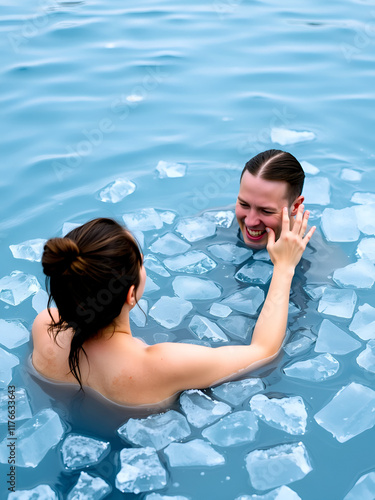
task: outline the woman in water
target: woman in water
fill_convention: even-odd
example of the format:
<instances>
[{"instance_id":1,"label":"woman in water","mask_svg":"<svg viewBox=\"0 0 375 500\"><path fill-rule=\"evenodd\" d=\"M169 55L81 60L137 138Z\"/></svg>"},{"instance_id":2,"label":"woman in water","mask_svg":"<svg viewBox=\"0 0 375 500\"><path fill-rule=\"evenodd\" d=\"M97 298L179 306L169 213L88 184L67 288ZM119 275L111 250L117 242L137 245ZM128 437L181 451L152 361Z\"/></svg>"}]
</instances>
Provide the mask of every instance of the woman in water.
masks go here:
<instances>
[{"instance_id":1,"label":"woman in water","mask_svg":"<svg viewBox=\"0 0 375 500\"><path fill-rule=\"evenodd\" d=\"M295 269L316 227L305 234L309 214L300 205L291 230L287 208L283 209L281 236L275 243L275 232L269 228L267 249L274 265L273 275L267 296L255 327L250 345L223 346L214 348L197 345L167 342L149 346L131 335L129 314L143 294L146 278L143 257L133 236L115 220L100 218L89 222L73 230L63 238L51 238L45 245L42 263L50 294L48 308L36 317L32 330L34 349L32 355L32 362L36 370L45 377L54 381L72 383L80 387L90 387L112 401L128 406L151 405L167 400L186 389L205 388L241 375L273 359L281 348L285 335L287 320L290 288ZM53 298L57 308L49 308Z\"/></svg>"}]
</instances>

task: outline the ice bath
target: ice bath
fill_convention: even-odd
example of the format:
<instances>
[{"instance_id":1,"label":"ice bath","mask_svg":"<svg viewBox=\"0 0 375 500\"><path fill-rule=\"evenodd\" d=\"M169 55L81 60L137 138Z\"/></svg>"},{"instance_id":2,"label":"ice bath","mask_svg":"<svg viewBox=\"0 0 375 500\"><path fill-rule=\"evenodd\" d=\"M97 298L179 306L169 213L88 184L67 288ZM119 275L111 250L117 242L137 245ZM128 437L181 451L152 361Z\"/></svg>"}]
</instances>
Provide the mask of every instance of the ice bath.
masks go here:
<instances>
[{"instance_id":1,"label":"ice bath","mask_svg":"<svg viewBox=\"0 0 375 500\"><path fill-rule=\"evenodd\" d=\"M375 388L374 324L375 196L372 113L374 101L372 80L374 15L369 4L348 1L343 4L215 2L147 2L125 6L116 2L48 2L36 5L4 6L1 26L2 69L2 188L0 303L0 477L3 498L21 498L7 489L34 491L35 498L82 498L199 499L300 498L304 500L374 498ZM149 280L141 304L146 316L135 308L132 317L133 334L151 344L165 341L197 343L215 346L248 343L270 279L271 266L266 251L252 251L240 240L234 210L242 167L252 155L272 147L289 151L301 161L307 175L303 193L317 233L297 270L290 298L287 340L277 360L241 379L206 390L185 391L177 401L149 414L120 407L89 391L84 398L75 388L42 380L29 364L31 326L37 312L46 306L46 293L40 258L45 239L67 233L73 227L95 217L113 217L129 225L143 248Z\"/></svg>"}]
</instances>

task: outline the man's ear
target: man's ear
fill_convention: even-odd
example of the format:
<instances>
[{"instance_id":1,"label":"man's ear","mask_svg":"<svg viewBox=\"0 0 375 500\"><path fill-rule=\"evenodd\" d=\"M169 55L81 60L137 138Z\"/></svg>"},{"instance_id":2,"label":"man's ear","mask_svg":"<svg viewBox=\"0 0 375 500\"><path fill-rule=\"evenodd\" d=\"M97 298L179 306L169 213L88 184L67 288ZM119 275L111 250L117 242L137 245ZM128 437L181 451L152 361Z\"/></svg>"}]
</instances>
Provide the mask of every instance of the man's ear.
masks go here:
<instances>
[{"instance_id":1,"label":"man's ear","mask_svg":"<svg viewBox=\"0 0 375 500\"><path fill-rule=\"evenodd\" d=\"M297 213L298 208L304 201L304 196L301 195L295 199L291 206L291 216L295 216Z\"/></svg>"}]
</instances>

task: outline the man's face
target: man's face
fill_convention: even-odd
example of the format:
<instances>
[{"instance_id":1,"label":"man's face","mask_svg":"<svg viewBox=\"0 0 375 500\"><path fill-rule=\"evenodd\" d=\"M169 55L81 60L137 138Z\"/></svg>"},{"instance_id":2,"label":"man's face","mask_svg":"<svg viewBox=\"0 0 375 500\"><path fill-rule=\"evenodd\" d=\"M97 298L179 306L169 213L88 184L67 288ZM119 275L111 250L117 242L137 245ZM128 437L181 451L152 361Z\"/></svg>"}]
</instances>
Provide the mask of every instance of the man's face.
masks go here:
<instances>
[{"instance_id":1,"label":"man's face","mask_svg":"<svg viewBox=\"0 0 375 500\"><path fill-rule=\"evenodd\" d=\"M273 229L277 240L281 234L282 216L282 211L283 207L288 206L290 216L295 214L299 205L304 201L302 196L298 197L291 205L287 197L287 183L283 181L270 181L254 176L245 170L241 182L235 210L238 223L242 233L245 244L253 249L261 249L266 247L268 238L266 228L269 227Z\"/></svg>"}]
</instances>

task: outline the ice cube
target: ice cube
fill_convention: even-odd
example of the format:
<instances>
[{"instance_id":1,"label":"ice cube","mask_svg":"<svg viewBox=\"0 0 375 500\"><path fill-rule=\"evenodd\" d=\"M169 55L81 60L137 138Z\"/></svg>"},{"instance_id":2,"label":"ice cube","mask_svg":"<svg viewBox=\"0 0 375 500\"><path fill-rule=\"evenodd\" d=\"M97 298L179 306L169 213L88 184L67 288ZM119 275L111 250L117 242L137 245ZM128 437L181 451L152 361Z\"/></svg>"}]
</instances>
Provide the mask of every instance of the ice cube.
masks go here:
<instances>
[{"instance_id":1,"label":"ice cube","mask_svg":"<svg viewBox=\"0 0 375 500\"><path fill-rule=\"evenodd\" d=\"M300 435L305 434L307 422L307 412L303 400L300 396L296 396L281 398L269 398L261 393L253 396L250 402L250 408L255 415L272 427L282 430L293 435Z\"/></svg>"},{"instance_id":2,"label":"ice cube","mask_svg":"<svg viewBox=\"0 0 375 500\"><path fill-rule=\"evenodd\" d=\"M366 303L361 306L359 306L358 311L354 316L349 328L352 331L363 340L375 339L375 308Z\"/></svg>"},{"instance_id":3,"label":"ice cube","mask_svg":"<svg viewBox=\"0 0 375 500\"><path fill-rule=\"evenodd\" d=\"M179 297L173 297L163 296L150 308L149 314L153 319L166 328L170 329L179 325L185 317L193 308L192 303Z\"/></svg>"},{"instance_id":4,"label":"ice cube","mask_svg":"<svg viewBox=\"0 0 375 500\"><path fill-rule=\"evenodd\" d=\"M219 326L225 329L230 335L243 340L249 339L255 325L255 321L245 316L239 315L233 315L227 318L221 319L218 322Z\"/></svg>"},{"instance_id":5,"label":"ice cube","mask_svg":"<svg viewBox=\"0 0 375 500\"><path fill-rule=\"evenodd\" d=\"M253 487L259 490L266 490L290 483L301 479L307 475L312 469L308 453L303 443L297 443L280 445L265 449L257 449L249 453L246 458L246 465Z\"/></svg>"},{"instance_id":6,"label":"ice cube","mask_svg":"<svg viewBox=\"0 0 375 500\"><path fill-rule=\"evenodd\" d=\"M332 434L341 443L345 442L371 428L375 425L375 391L365 386L352 381L349 385L345 386L334 396L332 400L317 413L314 417L317 423Z\"/></svg>"},{"instance_id":7,"label":"ice cube","mask_svg":"<svg viewBox=\"0 0 375 500\"><path fill-rule=\"evenodd\" d=\"M145 248L144 247L145 240L144 235L142 232L143 231L136 230L131 232L133 233L132 234L141 249Z\"/></svg>"},{"instance_id":8,"label":"ice cube","mask_svg":"<svg viewBox=\"0 0 375 500\"><path fill-rule=\"evenodd\" d=\"M176 227L176 231L180 234L187 240L190 242L194 242L213 236L216 232L216 224L212 222L206 218L202 217L188 217L180 220Z\"/></svg>"},{"instance_id":9,"label":"ice cube","mask_svg":"<svg viewBox=\"0 0 375 500\"><path fill-rule=\"evenodd\" d=\"M286 486L281 486L281 487L273 490L263 495L258 495L254 494L252 495L242 495L234 500L301 500L298 494Z\"/></svg>"},{"instance_id":10,"label":"ice cube","mask_svg":"<svg viewBox=\"0 0 375 500\"><path fill-rule=\"evenodd\" d=\"M0 349L0 389L5 389L8 385L12 379L12 368L19 364L19 359L14 355L8 352L1 348Z\"/></svg>"},{"instance_id":11,"label":"ice cube","mask_svg":"<svg viewBox=\"0 0 375 500\"><path fill-rule=\"evenodd\" d=\"M209 211L204 213L203 216L204 217L214 223L219 227L228 228L231 226L234 219L235 215L234 211L230 210L226 211L223 210L219 211Z\"/></svg>"},{"instance_id":12,"label":"ice cube","mask_svg":"<svg viewBox=\"0 0 375 500\"><path fill-rule=\"evenodd\" d=\"M63 224L62 233L62 237L66 236L69 233L74 229L81 226L83 224L76 223L66 222Z\"/></svg>"},{"instance_id":13,"label":"ice cube","mask_svg":"<svg viewBox=\"0 0 375 500\"><path fill-rule=\"evenodd\" d=\"M173 271L178 272L193 274L202 274L206 273L215 268L217 264L203 252L194 250L189 252L182 255L179 255L165 259L164 263L167 268Z\"/></svg>"},{"instance_id":14,"label":"ice cube","mask_svg":"<svg viewBox=\"0 0 375 500\"><path fill-rule=\"evenodd\" d=\"M223 318L227 317L232 311L230 307L223 305L219 303L213 303L210 308L209 313L214 316L218 317Z\"/></svg>"},{"instance_id":15,"label":"ice cube","mask_svg":"<svg viewBox=\"0 0 375 500\"><path fill-rule=\"evenodd\" d=\"M323 296L324 292L327 288L331 288L330 286L326 285L322 285L310 284L312 285L307 285L303 287L307 295L313 300L318 300Z\"/></svg>"},{"instance_id":16,"label":"ice cube","mask_svg":"<svg viewBox=\"0 0 375 500\"><path fill-rule=\"evenodd\" d=\"M194 315L189 325L190 330L200 339L205 338L209 339L213 342L228 342L228 339L224 332L214 323L208 319L202 316L198 315Z\"/></svg>"},{"instance_id":17,"label":"ice cube","mask_svg":"<svg viewBox=\"0 0 375 500\"><path fill-rule=\"evenodd\" d=\"M240 281L247 283L266 284L271 278L273 271L273 266L267 263L261 261L257 261L254 263L246 264L235 274L235 278Z\"/></svg>"},{"instance_id":18,"label":"ice cube","mask_svg":"<svg viewBox=\"0 0 375 500\"><path fill-rule=\"evenodd\" d=\"M300 142L313 140L316 137L314 133L309 131L298 131L275 127L271 129L271 140L273 143L277 143L281 145L288 145L298 143Z\"/></svg>"},{"instance_id":19,"label":"ice cube","mask_svg":"<svg viewBox=\"0 0 375 500\"><path fill-rule=\"evenodd\" d=\"M56 493L49 485L45 484L41 484L34 488L29 490L17 490L8 494L7 500L58 500L58 497Z\"/></svg>"},{"instance_id":20,"label":"ice cube","mask_svg":"<svg viewBox=\"0 0 375 500\"><path fill-rule=\"evenodd\" d=\"M357 182L361 180L362 176L362 173L358 171L351 169L347 168L343 168L345 169L342 169L340 177L344 180L349 181Z\"/></svg>"},{"instance_id":21,"label":"ice cube","mask_svg":"<svg viewBox=\"0 0 375 500\"><path fill-rule=\"evenodd\" d=\"M234 264L240 264L247 260L253 254L252 250L235 245L231 243L225 243L223 244L216 244L208 246L207 249L217 258L226 262Z\"/></svg>"},{"instance_id":22,"label":"ice cube","mask_svg":"<svg viewBox=\"0 0 375 500\"><path fill-rule=\"evenodd\" d=\"M286 366L283 371L287 376L299 379L320 382L336 374L339 368L339 363L329 352L304 361L299 361Z\"/></svg>"},{"instance_id":23,"label":"ice cube","mask_svg":"<svg viewBox=\"0 0 375 500\"><path fill-rule=\"evenodd\" d=\"M172 233L167 233L161 237L153 243L150 247L150 249L152 252L170 256L181 253L186 252L191 246L190 244L184 241Z\"/></svg>"},{"instance_id":24,"label":"ice cube","mask_svg":"<svg viewBox=\"0 0 375 500\"><path fill-rule=\"evenodd\" d=\"M305 181L303 189L303 193L305 197L309 204L314 205L328 205L330 202L330 183L328 179L324 177L307 177Z\"/></svg>"},{"instance_id":25,"label":"ice cube","mask_svg":"<svg viewBox=\"0 0 375 500\"><path fill-rule=\"evenodd\" d=\"M305 174L316 175L320 171L317 167L306 161L301 161L300 163L305 173Z\"/></svg>"},{"instance_id":26,"label":"ice cube","mask_svg":"<svg viewBox=\"0 0 375 500\"><path fill-rule=\"evenodd\" d=\"M324 319L320 326L318 336L315 347L315 352L328 352L332 354L340 354L338 355L346 354L361 347L361 343L346 333L341 329L330 321L326 319Z\"/></svg>"},{"instance_id":27,"label":"ice cube","mask_svg":"<svg viewBox=\"0 0 375 500\"><path fill-rule=\"evenodd\" d=\"M179 495L175 496L163 495L156 493L151 493L144 498L144 500L191 500L187 497Z\"/></svg>"},{"instance_id":28,"label":"ice cube","mask_svg":"<svg viewBox=\"0 0 375 500\"><path fill-rule=\"evenodd\" d=\"M234 293L227 297L222 300L221 303L230 307L234 310L250 315L255 315L257 312L260 306L264 301L264 292L259 287L255 286L251 286Z\"/></svg>"},{"instance_id":29,"label":"ice cube","mask_svg":"<svg viewBox=\"0 0 375 500\"><path fill-rule=\"evenodd\" d=\"M261 249L263 250L258 250L254 252L253 257L254 260L259 261L257 260L262 261L271 262L271 259L267 249Z\"/></svg>"},{"instance_id":30,"label":"ice cube","mask_svg":"<svg viewBox=\"0 0 375 500\"><path fill-rule=\"evenodd\" d=\"M352 196L351 200L349 200L353 203L361 205L370 205L375 203L375 193L369 192L355 192Z\"/></svg>"},{"instance_id":31,"label":"ice cube","mask_svg":"<svg viewBox=\"0 0 375 500\"><path fill-rule=\"evenodd\" d=\"M164 451L168 458L171 467L205 466L223 465L225 461L224 457L212 448L208 442L200 439L196 439L185 443L171 443Z\"/></svg>"},{"instance_id":32,"label":"ice cube","mask_svg":"<svg viewBox=\"0 0 375 500\"><path fill-rule=\"evenodd\" d=\"M103 202L118 203L126 197L134 192L137 186L131 181L125 178L119 178L109 184L102 189L99 194L99 199Z\"/></svg>"},{"instance_id":33,"label":"ice cube","mask_svg":"<svg viewBox=\"0 0 375 500\"><path fill-rule=\"evenodd\" d=\"M147 319L148 305L147 300L143 299L140 299L135 307L130 311L129 316L132 321L139 327L143 327L146 325Z\"/></svg>"},{"instance_id":34,"label":"ice cube","mask_svg":"<svg viewBox=\"0 0 375 500\"><path fill-rule=\"evenodd\" d=\"M15 405L15 416L14 420L17 421L23 420L31 417L32 415L27 394L25 388L18 388L12 394L15 399L10 399L10 393L7 391L0 391L0 423L8 423L8 402L14 401Z\"/></svg>"},{"instance_id":35,"label":"ice cube","mask_svg":"<svg viewBox=\"0 0 375 500\"><path fill-rule=\"evenodd\" d=\"M375 263L375 238L363 238L358 245L356 253L358 257L365 259L367 259L374 263Z\"/></svg>"},{"instance_id":36,"label":"ice cube","mask_svg":"<svg viewBox=\"0 0 375 500\"><path fill-rule=\"evenodd\" d=\"M10 249L12 253L14 258L40 262L43 252L45 244L47 240L38 238L39 239L34 239L26 241L16 245L10 245Z\"/></svg>"},{"instance_id":37,"label":"ice cube","mask_svg":"<svg viewBox=\"0 0 375 500\"><path fill-rule=\"evenodd\" d=\"M40 289L32 298L32 306L33 308L38 314L47 308L48 301L49 297L47 293L47 292L42 289ZM55 305L51 305L52 308Z\"/></svg>"},{"instance_id":38,"label":"ice cube","mask_svg":"<svg viewBox=\"0 0 375 500\"><path fill-rule=\"evenodd\" d=\"M0 279L0 300L6 303L14 306L18 305L30 296L36 293L41 287L36 277L32 275L22 273L21 271L16 270L11 273L10 276L5 276Z\"/></svg>"},{"instance_id":39,"label":"ice cube","mask_svg":"<svg viewBox=\"0 0 375 500\"><path fill-rule=\"evenodd\" d=\"M121 468L116 477L115 485L117 489L124 493L133 493L138 494L141 492L145 492L163 488L167 483L167 479L166 472L159 460L156 450L150 447L134 448L136 449L125 448L120 451Z\"/></svg>"},{"instance_id":40,"label":"ice cube","mask_svg":"<svg viewBox=\"0 0 375 500\"><path fill-rule=\"evenodd\" d=\"M173 163L160 160L156 168L157 173L158 171L159 178L163 179L164 178L174 178L181 177L185 176L186 172L186 165L182 163Z\"/></svg>"},{"instance_id":41,"label":"ice cube","mask_svg":"<svg viewBox=\"0 0 375 500\"><path fill-rule=\"evenodd\" d=\"M154 256L150 254L149 254L144 257L144 267L149 270L161 276L165 277L169 277L170 273L166 270L160 261Z\"/></svg>"},{"instance_id":42,"label":"ice cube","mask_svg":"<svg viewBox=\"0 0 375 500\"><path fill-rule=\"evenodd\" d=\"M343 500L374 500L375 492L375 470L366 474L362 475L358 481L356 482L354 486L344 498Z\"/></svg>"},{"instance_id":43,"label":"ice cube","mask_svg":"<svg viewBox=\"0 0 375 500\"><path fill-rule=\"evenodd\" d=\"M248 398L261 391L266 387L260 378L250 378L237 381L229 382L224 383L212 389L212 393L217 397L221 399L234 406L240 405L242 403Z\"/></svg>"},{"instance_id":44,"label":"ice cube","mask_svg":"<svg viewBox=\"0 0 375 500\"><path fill-rule=\"evenodd\" d=\"M258 429L257 419L253 413L249 411L239 411L228 415L219 420L218 422L208 427L202 431L202 436L207 439L213 444L219 446L226 446L224 447L250 442L254 440Z\"/></svg>"},{"instance_id":45,"label":"ice cube","mask_svg":"<svg viewBox=\"0 0 375 500\"><path fill-rule=\"evenodd\" d=\"M93 476L85 472L81 472L77 482L74 487L67 496L67 500L100 500L107 496L111 492L112 488L109 484L99 477Z\"/></svg>"},{"instance_id":46,"label":"ice cube","mask_svg":"<svg viewBox=\"0 0 375 500\"><path fill-rule=\"evenodd\" d=\"M338 317L346 318L350 318L352 317L357 300L357 294L352 290L344 290L329 288L324 290L324 291L319 303L318 308L318 312Z\"/></svg>"},{"instance_id":47,"label":"ice cube","mask_svg":"<svg viewBox=\"0 0 375 500\"><path fill-rule=\"evenodd\" d=\"M354 207L357 219L357 223L359 230L363 233L367 235L375 235L375 203L371 203L373 204L359 205Z\"/></svg>"},{"instance_id":48,"label":"ice cube","mask_svg":"<svg viewBox=\"0 0 375 500\"><path fill-rule=\"evenodd\" d=\"M30 332L24 326L21 321L17 320L6 320L0 319L0 343L9 349L13 349L29 341L30 336Z\"/></svg>"},{"instance_id":49,"label":"ice cube","mask_svg":"<svg viewBox=\"0 0 375 500\"><path fill-rule=\"evenodd\" d=\"M122 426L118 430L118 434L123 438L137 445L145 447L149 446L159 450L165 447L172 442L183 439L190 435L191 431L186 419L183 415L173 410L167 412L155 415L151 415L143 419L137 419L131 418Z\"/></svg>"},{"instance_id":50,"label":"ice cube","mask_svg":"<svg viewBox=\"0 0 375 500\"><path fill-rule=\"evenodd\" d=\"M187 418L188 422L195 427L200 428L214 422L231 411L230 406L225 403L217 401L212 399L201 391L193 389L193 390L184 391L180 397L180 405Z\"/></svg>"},{"instance_id":51,"label":"ice cube","mask_svg":"<svg viewBox=\"0 0 375 500\"><path fill-rule=\"evenodd\" d=\"M307 351L311 347L315 340L309 336L303 334L299 334L293 338L293 340L286 344L283 348L287 355L291 357L300 354Z\"/></svg>"},{"instance_id":52,"label":"ice cube","mask_svg":"<svg viewBox=\"0 0 375 500\"><path fill-rule=\"evenodd\" d=\"M187 300L203 300L216 299L220 297L221 293L220 289L213 281L207 280L200 278L184 276L178 276L172 281L172 286L175 293L180 297Z\"/></svg>"},{"instance_id":53,"label":"ice cube","mask_svg":"<svg viewBox=\"0 0 375 500\"><path fill-rule=\"evenodd\" d=\"M131 212L123 215L123 219L126 226L130 231L137 230L144 231L157 230L162 228L163 222L159 214L155 210L154 208L146 208Z\"/></svg>"},{"instance_id":54,"label":"ice cube","mask_svg":"<svg viewBox=\"0 0 375 500\"><path fill-rule=\"evenodd\" d=\"M63 461L66 468L74 470L75 469L84 468L99 462L110 452L110 446L109 442L100 441L100 440L77 434L69 434L65 439L62 445L61 449Z\"/></svg>"},{"instance_id":55,"label":"ice cube","mask_svg":"<svg viewBox=\"0 0 375 500\"><path fill-rule=\"evenodd\" d=\"M375 267L369 260L361 259L356 262L352 264L350 264L343 268L336 269L333 274L333 280L339 285L343 287L366 288L371 288L375 281Z\"/></svg>"},{"instance_id":56,"label":"ice cube","mask_svg":"<svg viewBox=\"0 0 375 500\"><path fill-rule=\"evenodd\" d=\"M163 222L164 223L169 225L173 223L176 217L176 213L175 213L171 211L163 211L159 213L159 214Z\"/></svg>"},{"instance_id":57,"label":"ice cube","mask_svg":"<svg viewBox=\"0 0 375 500\"><path fill-rule=\"evenodd\" d=\"M357 362L359 366L370 372L375 373L375 340L370 340L367 344L366 348L360 353L356 359Z\"/></svg>"},{"instance_id":58,"label":"ice cube","mask_svg":"<svg viewBox=\"0 0 375 500\"><path fill-rule=\"evenodd\" d=\"M51 409L47 408L40 411L17 429L17 450L15 458L15 465L21 467L36 467L45 456L51 448L55 446L61 439L64 433L64 429L61 421L57 413ZM7 437L0 444L0 463L7 463L9 452L7 445L9 442Z\"/></svg>"},{"instance_id":59,"label":"ice cube","mask_svg":"<svg viewBox=\"0 0 375 500\"><path fill-rule=\"evenodd\" d=\"M357 241L360 234L357 224L357 219L355 211L353 207L349 207L337 210L330 208L326 208L323 212L321 220L321 226L325 236L328 241L343 242Z\"/></svg>"}]
</instances>

